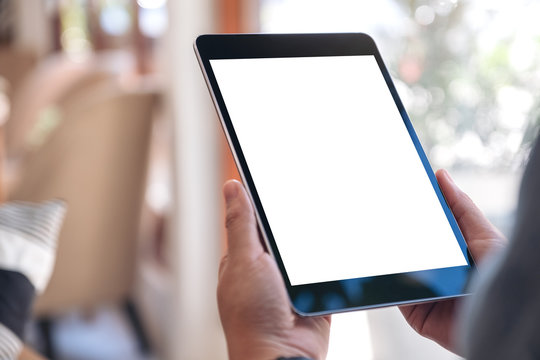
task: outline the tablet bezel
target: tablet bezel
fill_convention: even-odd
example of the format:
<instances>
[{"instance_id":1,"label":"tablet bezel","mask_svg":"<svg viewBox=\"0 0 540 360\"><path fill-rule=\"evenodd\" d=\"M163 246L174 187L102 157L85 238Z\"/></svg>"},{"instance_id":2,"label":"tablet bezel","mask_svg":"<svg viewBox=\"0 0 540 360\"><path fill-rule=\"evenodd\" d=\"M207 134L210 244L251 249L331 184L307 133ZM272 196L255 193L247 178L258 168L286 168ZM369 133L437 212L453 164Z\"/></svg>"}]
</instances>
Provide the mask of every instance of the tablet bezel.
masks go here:
<instances>
[{"instance_id":1,"label":"tablet bezel","mask_svg":"<svg viewBox=\"0 0 540 360\"><path fill-rule=\"evenodd\" d=\"M467 248L466 243L439 187L435 176L388 72L372 38L362 33L335 33L331 34L230 34L200 35L195 42L195 50L213 100L241 176L254 206L263 238L274 258L283 277L292 306L296 312L302 315L319 315L354 310L430 301L467 295L467 286L474 266L474 262ZM289 279L248 167L242 150L210 63L214 59L274 58L325 56L348 56L351 55L374 55L378 65L431 182L468 264L467 266L461 266L353 279L346 279L327 282L292 286Z\"/></svg>"}]
</instances>

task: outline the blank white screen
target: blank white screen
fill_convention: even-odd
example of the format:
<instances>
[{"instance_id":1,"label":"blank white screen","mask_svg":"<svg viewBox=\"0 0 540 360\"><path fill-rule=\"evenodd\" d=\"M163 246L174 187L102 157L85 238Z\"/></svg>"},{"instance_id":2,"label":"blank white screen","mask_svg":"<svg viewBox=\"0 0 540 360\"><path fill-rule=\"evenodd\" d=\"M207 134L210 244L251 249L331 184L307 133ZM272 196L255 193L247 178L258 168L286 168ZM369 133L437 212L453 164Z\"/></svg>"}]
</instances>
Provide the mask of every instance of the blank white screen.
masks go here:
<instances>
[{"instance_id":1,"label":"blank white screen","mask_svg":"<svg viewBox=\"0 0 540 360\"><path fill-rule=\"evenodd\" d=\"M465 265L467 264L383 77L374 56L338 56L334 57L317 57L210 60L211 64L291 283L295 285Z\"/></svg>"}]
</instances>

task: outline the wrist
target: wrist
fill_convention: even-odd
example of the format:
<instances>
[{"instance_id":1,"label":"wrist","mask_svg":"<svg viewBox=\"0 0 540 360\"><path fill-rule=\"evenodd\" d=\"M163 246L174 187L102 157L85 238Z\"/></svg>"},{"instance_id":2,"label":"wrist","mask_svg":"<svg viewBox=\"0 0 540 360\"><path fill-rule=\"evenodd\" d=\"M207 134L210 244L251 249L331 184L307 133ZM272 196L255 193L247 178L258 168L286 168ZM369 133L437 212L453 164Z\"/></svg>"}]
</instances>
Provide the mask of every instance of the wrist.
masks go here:
<instances>
[{"instance_id":1,"label":"wrist","mask_svg":"<svg viewBox=\"0 0 540 360\"><path fill-rule=\"evenodd\" d=\"M229 360L294 360L316 360L324 358L300 348L283 344L279 344L268 341L254 343L246 340L236 344L232 344L228 343Z\"/></svg>"}]
</instances>

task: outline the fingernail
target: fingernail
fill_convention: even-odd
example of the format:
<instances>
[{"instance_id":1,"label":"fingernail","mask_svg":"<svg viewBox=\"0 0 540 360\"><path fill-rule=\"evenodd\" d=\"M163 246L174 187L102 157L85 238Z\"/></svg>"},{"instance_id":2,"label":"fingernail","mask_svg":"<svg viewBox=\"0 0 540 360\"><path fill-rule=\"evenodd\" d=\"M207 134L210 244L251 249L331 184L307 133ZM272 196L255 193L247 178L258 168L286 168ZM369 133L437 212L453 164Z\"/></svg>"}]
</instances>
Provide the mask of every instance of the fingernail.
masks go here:
<instances>
[{"instance_id":1,"label":"fingernail","mask_svg":"<svg viewBox=\"0 0 540 360\"><path fill-rule=\"evenodd\" d=\"M223 192L225 199L226 203L229 203L237 197L238 193L238 187L239 183L235 180L231 181L229 181L225 184L223 188Z\"/></svg>"}]
</instances>

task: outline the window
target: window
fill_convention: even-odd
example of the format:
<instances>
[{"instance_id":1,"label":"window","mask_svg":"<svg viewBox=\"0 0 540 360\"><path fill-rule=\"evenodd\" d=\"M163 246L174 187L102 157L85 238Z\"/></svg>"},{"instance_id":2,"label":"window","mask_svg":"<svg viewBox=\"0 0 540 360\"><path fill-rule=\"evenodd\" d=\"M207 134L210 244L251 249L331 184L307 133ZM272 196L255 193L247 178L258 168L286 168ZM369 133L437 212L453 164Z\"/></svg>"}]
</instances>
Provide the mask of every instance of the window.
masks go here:
<instances>
[{"instance_id":1,"label":"window","mask_svg":"<svg viewBox=\"0 0 540 360\"><path fill-rule=\"evenodd\" d=\"M536 14L540 13L540 3L528 0L506 1L415 0L411 1L385 0L375 1L340 0L260 0L260 26L262 32L366 32L374 38L389 69L402 99L434 169L443 167L449 169L456 181L503 232L510 234L521 171L538 129L540 110L540 100L534 96L540 91L540 28L537 24ZM346 317L336 317L334 332L342 334L332 340L333 344L346 342L345 335L357 341L344 354L390 359L418 358L418 352L403 355L408 348L401 337L394 352L380 347L392 347L389 338L398 339L406 330L394 330L399 317L384 311L369 312L373 352L359 350L362 345L359 330L347 328L357 323ZM383 332L392 333L379 345L377 337ZM454 357L438 353L430 358ZM330 356L337 350L338 345L331 347ZM428 349L438 350L427 343ZM350 332L358 332L351 337Z\"/></svg>"}]
</instances>

